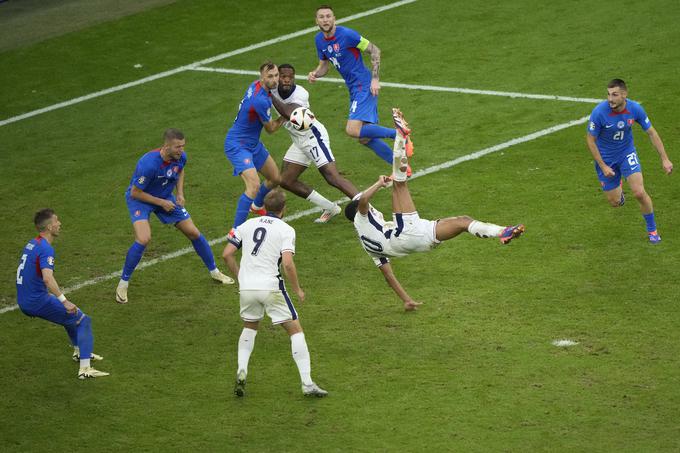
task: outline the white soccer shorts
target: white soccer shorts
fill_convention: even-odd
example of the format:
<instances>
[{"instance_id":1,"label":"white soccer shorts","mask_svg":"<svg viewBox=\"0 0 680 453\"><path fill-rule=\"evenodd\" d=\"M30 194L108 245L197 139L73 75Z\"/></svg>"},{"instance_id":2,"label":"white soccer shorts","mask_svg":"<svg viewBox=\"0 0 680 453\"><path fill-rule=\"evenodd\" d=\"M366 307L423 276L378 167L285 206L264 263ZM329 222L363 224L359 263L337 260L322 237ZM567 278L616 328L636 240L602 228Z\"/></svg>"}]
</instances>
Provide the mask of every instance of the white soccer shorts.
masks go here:
<instances>
[{"instance_id":1,"label":"white soccer shorts","mask_svg":"<svg viewBox=\"0 0 680 453\"><path fill-rule=\"evenodd\" d=\"M393 216L395 227L390 237L390 243L394 251L407 254L415 252L423 252L428 251L437 246L441 242L436 239L436 229L437 221L433 221L420 218L417 212L412 213L394 213Z\"/></svg>"},{"instance_id":2,"label":"white soccer shorts","mask_svg":"<svg viewBox=\"0 0 680 453\"><path fill-rule=\"evenodd\" d=\"M314 122L310 128L304 136L297 137L291 145L284 156L283 160L292 163L304 166L309 167L312 162L319 168L335 160L330 147L330 141L325 127L320 122Z\"/></svg>"},{"instance_id":3,"label":"white soccer shorts","mask_svg":"<svg viewBox=\"0 0 680 453\"><path fill-rule=\"evenodd\" d=\"M277 290L242 290L240 293L240 315L243 320L249 322L256 322L263 319L265 312L271 319L273 324L280 324L284 322L297 319L297 313L290 299L285 291Z\"/></svg>"}]
</instances>

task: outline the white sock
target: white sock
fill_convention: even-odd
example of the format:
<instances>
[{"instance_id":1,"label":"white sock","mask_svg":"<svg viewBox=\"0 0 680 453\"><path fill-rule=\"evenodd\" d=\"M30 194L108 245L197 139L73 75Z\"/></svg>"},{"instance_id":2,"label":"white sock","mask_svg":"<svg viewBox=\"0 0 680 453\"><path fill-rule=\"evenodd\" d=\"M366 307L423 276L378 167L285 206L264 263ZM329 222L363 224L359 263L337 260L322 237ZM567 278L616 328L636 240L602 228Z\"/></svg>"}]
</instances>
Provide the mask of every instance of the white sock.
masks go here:
<instances>
[{"instance_id":1,"label":"white sock","mask_svg":"<svg viewBox=\"0 0 680 453\"><path fill-rule=\"evenodd\" d=\"M248 365L250 356L254 348L255 338L257 334L257 331L249 328L244 328L239 339L238 346L238 371L243 370L247 373Z\"/></svg>"},{"instance_id":2,"label":"white sock","mask_svg":"<svg viewBox=\"0 0 680 453\"><path fill-rule=\"evenodd\" d=\"M494 224L481 222L476 220L473 220L468 227L468 232L478 237L484 238L493 237L499 237L502 232L504 227L499 226Z\"/></svg>"},{"instance_id":3,"label":"white sock","mask_svg":"<svg viewBox=\"0 0 680 453\"><path fill-rule=\"evenodd\" d=\"M90 367L90 358L86 358L88 359L80 359L80 368L86 368Z\"/></svg>"},{"instance_id":4,"label":"white sock","mask_svg":"<svg viewBox=\"0 0 680 453\"><path fill-rule=\"evenodd\" d=\"M310 194L306 199L318 207L325 210L332 210L335 204L314 190Z\"/></svg>"},{"instance_id":5,"label":"white sock","mask_svg":"<svg viewBox=\"0 0 680 453\"><path fill-rule=\"evenodd\" d=\"M118 284L118 287L123 288L128 288L129 284L129 281L126 281L121 279Z\"/></svg>"},{"instance_id":6,"label":"white sock","mask_svg":"<svg viewBox=\"0 0 680 453\"><path fill-rule=\"evenodd\" d=\"M313 382L311 378L311 365L310 356L303 331L290 336L293 358L299 370L301 380L304 385L311 385Z\"/></svg>"},{"instance_id":7,"label":"white sock","mask_svg":"<svg viewBox=\"0 0 680 453\"><path fill-rule=\"evenodd\" d=\"M210 271L210 275L215 275L220 273L220 270L217 268L214 269Z\"/></svg>"},{"instance_id":8,"label":"white sock","mask_svg":"<svg viewBox=\"0 0 680 453\"><path fill-rule=\"evenodd\" d=\"M405 140L398 131L394 139L393 150L393 180L402 182L407 180L406 168L408 164L408 160L406 156L405 145Z\"/></svg>"}]
</instances>

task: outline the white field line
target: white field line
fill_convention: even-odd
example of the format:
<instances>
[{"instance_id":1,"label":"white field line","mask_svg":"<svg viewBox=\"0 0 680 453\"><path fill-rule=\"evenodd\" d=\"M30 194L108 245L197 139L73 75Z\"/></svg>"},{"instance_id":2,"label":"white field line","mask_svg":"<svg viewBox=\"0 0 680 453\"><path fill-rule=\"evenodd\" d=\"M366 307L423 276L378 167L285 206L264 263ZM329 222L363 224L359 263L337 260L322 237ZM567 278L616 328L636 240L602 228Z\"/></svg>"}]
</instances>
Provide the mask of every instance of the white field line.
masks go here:
<instances>
[{"instance_id":1,"label":"white field line","mask_svg":"<svg viewBox=\"0 0 680 453\"><path fill-rule=\"evenodd\" d=\"M458 165L464 162L477 159L488 154L492 153L551 134L576 125L585 123L590 117L586 116L576 120L556 125L488 148L439 164L417 171L412 175L411 180ZM179 257L194 251L193 247L187 247L151 260L140 263L136 271L155 265L173 258ZM81 282L64 289L64 293L70 293L82 288L119 277L122 271L119 271ZM318 208L310 208L285 217L282 219L288 222L322 211ZM227 235L209 241L210 246L227 241ZM0 308L0 314L18 309L18 305ZM347 196L336 200L336 203L342 204L348 201Z\"/></svg>"},{"instance_id":2,"label":"white field line","mask_svg":"<svg viewBox=\"0 0 680 453\"><path fill-rule=\"evenodd\" d=\"M0 127L45 113L66 107L95 98L120 91L180 73L198 66L211 63L260 48L288 40L317 31L318 27L314 26L245 47L221 54L170 70L153 75L134 81L109 88L29 112L6 119L0 121ZM337 23L343 23L375 14L417 1L418 0L404 0L389 4L369 10L337 20Z\"/></svg>"},{"instance_id":3,"label":"white field line","mask_svg":"<svg viewBox=\"0 0 680 453\"><path fill-rule=\"evenodd\" d=\"M427 85L419 85L385 82L381 80L380 85L386 87L414 90L445 92L482 95L500 96L505 97L574 102L587 103L600 103L604 99L583 98L553 95L549 95L498 91L451 87L446 87ZM205 72L209 72L229 74L260 76L259 72L247 70L208 67L200 66L192 66L189 70ZM316 80L320 82L338 83L344 84L344 79L324 77ZM307 80L306 76L296 75L296 79L301 80Z\"/></svg>"}]
</instances>

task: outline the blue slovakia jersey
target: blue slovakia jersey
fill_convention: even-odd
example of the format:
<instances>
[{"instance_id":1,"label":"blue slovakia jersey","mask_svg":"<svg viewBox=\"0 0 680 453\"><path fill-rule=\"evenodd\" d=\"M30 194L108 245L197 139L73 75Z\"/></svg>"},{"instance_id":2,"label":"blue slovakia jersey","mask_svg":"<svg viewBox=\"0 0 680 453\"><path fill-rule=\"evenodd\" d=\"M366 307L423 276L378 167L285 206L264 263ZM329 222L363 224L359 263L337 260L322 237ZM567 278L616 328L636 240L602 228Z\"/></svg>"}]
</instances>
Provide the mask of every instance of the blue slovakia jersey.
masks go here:
<instances>
[{"instance_id":1,"label":"blue slovakia jersey","mask_svg":"<svg viewBox=\"0 0 680 453\"><path fill-rule=\"evenodd\" d=\"M164 161L159 150L152 150L143 155L138 162L134 172L131 178L130 184L126 192L126 196L130 198L131 189L133 185L147 193L156 197L167 199L171 196L181 173L186 165L187 159L184 151L178 161Z\"/></svg>"},{"instance_id":2,"label":"blue slovakia jersey","mask_svg":"<svg viewBox=\"0 0 680 453\"><path fill-rule=\"evenodd\" d=\"M42 301L48 294L46 286L43 280L42 269L54 269L55 255L54 250L50 243L42 237L38 236L27 243L23 250L20 258L16 281L17 295L17 302L22 306L36 302Z\"/></svg>"},{"instance_id":3,"label":"blue slovakia jersey","mask_svg":"<svg viewBox=\"0 0 680 453\"><path fill-rule=\"evenodd\" d=\"M632 127L634 122L639 123L643 130L647 131L652 125L646 113L640 104L627 99L625 109L621 112L614 112L609 106L607 100L599 104L592 111L588 125L588 133L596 138L596 143L603 159L606 161L629 153L635 150L633 142Z\"/></svg>"},{"instance_id":4,"label":"blue slovakia jersey","mask_svg":"<svg viewBox=\"0 0 680 453\"><path fill-rule=\"evenodd\" d=\"M226 141L236 143L243 146L252 147L256 146L260 140L260 134L263 127L263 122L269 122L271 119L271 111L272 103L270 93L262 86L260 80L254 82L250 85L243 98L239 107L239 110L232 126L229 130L226 137Z\"/></svg>"},{"instance_id":5,"label":"blue slovakia jersey","mask_svg":"<svg viewBox=\"0 0 680 453\"><path fill-rule=\"evenodd\" d=\"M322 32L317 33L315 40L316 47L319 60L329 60L344 79L350 91L362 87L370 87L371 78L371 73L364 64L360 50L356 47L361 40L361 35L352 29L340 26L336 26L335 35L327 39Z\"/></svg>"}]
</instances>

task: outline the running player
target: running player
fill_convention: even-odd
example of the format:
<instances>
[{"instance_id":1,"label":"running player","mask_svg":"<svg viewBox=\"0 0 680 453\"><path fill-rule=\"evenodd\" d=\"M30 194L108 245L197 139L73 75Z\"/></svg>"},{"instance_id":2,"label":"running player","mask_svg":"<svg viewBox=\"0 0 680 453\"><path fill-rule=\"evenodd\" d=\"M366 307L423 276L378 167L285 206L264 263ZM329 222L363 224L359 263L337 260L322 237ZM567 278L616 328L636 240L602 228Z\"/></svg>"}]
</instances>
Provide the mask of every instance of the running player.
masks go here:
<instances>
[{"instance_id":1,"label":"running player","mask_svg":"<svg viewBox=\"0 0 680 453\"><path fill-rule=\"evenodd\" d=\"M390 165L392 161L392 149L381 139L386 138L396 139L396 130L378 125L378 96L380 88L379 75L381 52L379 48L355 31L349 28L336 25L334 13L330 6L322 5L317 8L315 21L321 31L314 37L319 61L318 67L308 74L308 79L311 84L328 73L330 61L344 79L350 93L349 116L346 126L346 133L374 151L382 159ZM372 68L370 72L363 63L362 55L364 51L370 54ZM407 137L406 150L409 158L413 151L412 143ZM408 131L402 130L404 136L408 136ZM409 167L407 173L410 177L411 171Z\"/></svg>"},{"instance_id":2,"label":"running player","mask_svg":"<svg viewBox=\"0 0 680 453\"><path fill-rule=\"evenodd\" d=\"M359 192L352 183L339 174L331 149L329 137L326 129L322 123L315 119L308 131L295 129L288 120L284 124L290 135L293 142L287 151L283 159L281 177L281 186L302 198L306 199L323 210L321 216L314 221L318 223L326 223L333 217L341 212L341 208L298 179L313 161L317 169L328 183L351 198ZM275 107L282 117L289 118L293 110L298 107L309 108L309 94L305 88L295 84L295 68L289 64L280 64L279 69L279 84L277 89L272 91L272 100Z\"/></svg>"},{"instance_id":3,"label":"running player","mask_svg":"<svg viewBox=\"0 0 680 453\"><path fill-rule=\"evenodd\" d=\"M233 275L238 277L240 294L240 314L245 326L238 341L238 365L235 392L236 396L244 396L249 359L253 349L259 323L263 318L265 313L271 318L273 324L280 324L290 336L292 355L298 369L302 383L302 391L305 396L325 397L327 393L312 381L310 355L297 313L286 291L279 267L281 263L288 281L300 300L304 301L305 295L299 284L293 256L295 252L295 230L281 219L285 209L285 193L279 190L269 192L264 201L268 215L249 220L235 228L223 253L223 257ZM242 249L240 268L235 257L238 249Z\"/></svg>"},{"instance_id":4,"label":"running player","mask_svg":"<svg viewBox=\"0 0 680 453\"><path fill-rule=\"evenodd\" d=\"M187 158L184 149L186 141L183 133L177 129L171 128L164 131L162 147L148 152L139 159L126 193L126 201L133 227L135 240L127 253L121 277L116 290L116 302L123 304L128 302L127 292L131 276L140 261L151 238L151 231L149 219L152 212L163 224L172 224L190 240L196 252L200 256L213 279L224 284L234 284L233 279L221 273L217 267L209 244L194 224L185 206L184 188L185 168Z\"/></svg>"},{"instance_id":5,"label":"running player","mask_svg":"<svg viewBox=\"0 0 680 453\"><path fill-rule=\"evenodd\" d=\"M34 224L39 233L37 237L28 242L22 252L16 276L17 302L22 312L28 316L41 318L64 327L74 348L72 359L80 363L77 378L84 379L102 377L110 374L94 369L91 365L91 361L99 361L104 358L93 353L93 337L91 325L91 318L66 298L54 277L55 253L51 243L59 236L61 223L58 217L52 209L43 209L34 215Z\"/></svg>"},{"instance_id":6,"label":"running player","mask_svg":"<svg viewBox=\"0 0 680 453\"><path fill-rule=\"evenodd\" d=\"M608 98L593 109L587 129L587 144L595 162L595 169L602 188L609 203L613 208L624 205L625 198L622 188L622 176L626 179L637 201L646 224L649 242L655 244L662 241L657 229L651 197L645 192L641 167L633 141L632 124L636 121L648 135L659 155L663 169L666 174L671 174L673 166L666 153L663 142L651 123L645 111L639 103L627 99L628 92L625 82L620 79L612 79L607 86Z\"/></svg>"},{"instance_id":7,"label":"running player","mask_svg":"<svg viewBox=\"0 0 680 453\"><path fill-rule=\"evenodd\" d=\"M348 205L345 210L346 217L353 223L362 246L380 269L388 284L403 302L405 311L415 310L421 304L410 297L397 279L392 270L389 258L405 256L415 252L429 251L443 241L451 239L466 231L480 238L499 237L502 244L506 244L523 233L525 228L521 224L504 227L475 220L467 216L450 217L433 221L420 218L408 189L406 172L408 161L405 149L405 138L399 133L394 144L393 177L380 176L377 182L356 197ZM392 202L393 222L386 222L382 213L369 204L370 200L379 189L387 186L392 182ZM394 109L395 122L406 124L399 110Z\"/></svg>"},{"instance_id":8,"label":"running player","mask_svg":"<svg viewBox=\"0 0 680 453\"><path fill-rule=\"evenodd\" d=\"M266 148L260 141L260 135L263 128L270 134L275 132L283 124L284 118L271 119L271 91L277 87L279 76L278 68L274 63L267 61L260 66L260 79L250 84L239 106L239 110L232 126L225 137L224 147L226 156L233 166L233 176L240 175L245 184L245 190L238 200L233 225L234 229L247 219L249 211L262 215L266 213L263 207L263 200L267 193L280 183L280 175L276 164ZM258 172L266 178L261 184Z\"/></svg>"}]
</instances>

